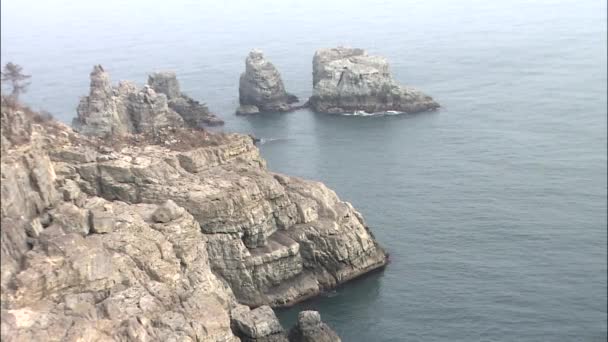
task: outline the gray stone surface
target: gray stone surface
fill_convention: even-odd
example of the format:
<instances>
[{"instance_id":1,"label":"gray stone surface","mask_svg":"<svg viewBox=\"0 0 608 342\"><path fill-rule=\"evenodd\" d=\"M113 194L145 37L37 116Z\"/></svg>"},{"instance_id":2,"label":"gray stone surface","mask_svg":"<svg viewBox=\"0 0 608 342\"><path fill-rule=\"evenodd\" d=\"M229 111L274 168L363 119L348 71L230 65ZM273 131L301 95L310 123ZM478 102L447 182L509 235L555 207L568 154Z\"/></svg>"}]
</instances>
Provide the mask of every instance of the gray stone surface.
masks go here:
<instances>
[{"instance_id":1,"label":"gray stone surface","mask_svg":"<svg viewBox=\"0 0 608 342\"><path fill-rule=\"evenodd\" d=\"M258 107L254 105L241 105L237 108L236 113L236 114L241 115L247 115L254 114L258 114L260 111Z\"/></svg>"},{"instance_id":2,"label":"gray stone surface","mask_svg":"<svg viewBox=\"0 0 608 342\"><path fill-rule=\"evenodd\" d=\"M285 112L293 109L292 104L298 102L297 96L287 93L279 73L275 66L265 58L261 50L255 49L249 53L245 63L246 68L245 72L241 74L239 85L239 101L241 106L237 110L237 114L253 114L259 112ZM254 107L258 108L257 112Z\"/></svg>"},{"instance_id":3,"label":"gray stone surface","mask_svg":"<svg viewBox=\"0 0 608 342\"><path fill-rule=\"evenodd\" d=\"M2 188L1 197L2 249L2 341L83 340L117 341L239 341L233 330L235 316L248 310L238 304L282 306L290 305L386 264L386 255L373 238L359 213L321 183L269 172L251 137L239 134L214 133L177 129L172 134L189 143L176 146L133 139L121 144L109 139L84 136L59 123L34 124L28 116L2 106ZM241 331L256 331L255 341L286 341L284 332L262 336L257 332L278 330L273 323L248 323L244 317ZM117 94L130 94L131 84L121 83Z\"/></svg>"},{"instance_id":4,"label":"gray stone surface","mask_svg":"<svg viewBox=\"0 0 608 342\"><path fill-rule=\"evenodd\" d=\"M120 82L117 88L112 88L109 75L100 65L96 65L90 75L91 81L89 95L81 99L77 109L77 116L73 121L74 129L86 135L104 136L109 135L124 135L130 133L138 133L153 132L161 128L170 126L177 127L185 125L182 117L168 107L167 96L162 93L158 93L148 86L138 91L135 85L129 82Z\"/></svg>"},{"instance_id":5,"label":"gray stone surface","mask_svg":"<svg viewBox=\"0 0 608 342\"><path fill-rule=\"evenodd\" d=\"M341 340L335 332L326 324L321 321L320 314L316 311L303 311L298 314L298 320L296 326L291 329L289 333L289 342L340 342Z\"/></svg>"},{"instance_id":6,"label":"gray stone surface","mask_svg":"<svg viewBox=\"0 0 608 342\"><path fill-rule=\"evenodd\" d=\"M393 111L413 113L436 109L440 105L430 97L416 89L398 84L391 76L388 63L383 57L368 55L364 49L340 47L328 49L318 49L313 58L313 94L309 100L309 104L316 112L331 113L339 113L359 111L364 111L368 113Z\"/></svg>"},{"instance_id":7,"label":"gray stone surface","mask_svg":"<svg viewBox=\"0 0 608 342\"><path fill-rule=\"evenodd\" d=\"M190 127L212 126L223 125L224 121L219 118L214 114L210 112L206 105L195 100L180 91L180 85L174 72L157 72L148 76L148 85L153 88L156 92L165 94L168 99L168 106L173 110L179 114Z\"/></svg>"},{"instance_id":8,"label":"gray stone surface","mask_svg":"<svg viewBox=\"0 0 608 342\"><path fill-rule=\"evenodd\" d=\"M274 341L282 341L287 342L287 338L283 328L280 323L273 310L268 306L262 306L252 310L242 309L232 313L232 323L235 331L242 341L263 341L267 342Z\"/></svg>"}]
</instances>

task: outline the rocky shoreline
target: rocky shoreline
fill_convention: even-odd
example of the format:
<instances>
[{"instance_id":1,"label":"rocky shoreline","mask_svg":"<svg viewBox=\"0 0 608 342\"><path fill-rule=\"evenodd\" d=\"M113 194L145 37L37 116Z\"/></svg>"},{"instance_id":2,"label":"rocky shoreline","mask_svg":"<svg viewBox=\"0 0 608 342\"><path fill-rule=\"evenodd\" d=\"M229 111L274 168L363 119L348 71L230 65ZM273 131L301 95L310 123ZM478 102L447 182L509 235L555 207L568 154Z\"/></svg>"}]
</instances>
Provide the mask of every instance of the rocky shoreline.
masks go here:
<instances>
[{"instance_id":1,"label":"rocky shoreline","mask_svg":"<svg viewBox=\"0 0 608 342\"><path fill-rule=\"evenodd\" d=\"M250 135L213 133L200 129L200 120L171 108L171 100L183 98L173 74L153 74L142 91L126 81L113 88L103 67L97 65L91 74L91 92L80 103L74 129L50 119L44 119L27 108L3 101L2 110L2 341L59 339L67 341L86 340L116 340L311 341L308 336L326 335L327 342L340 340L314 313L303 314L299 327L289 334L276 325L272 308L292 305L387 264L387 255L375 240L360 213L321 183L269 172ZM268 331L258 327L275 326Z\"/></svg>"},{"instance_id":2,"label":"rocky shoreline","mask_svg":"<svg viewBox=\"0 0 608 342\"><path fill-rule=\"evenodd\" d=\"M316 312L300 312L297 326L286 332L271 308L287 307L388 265L388 254L379 246L361 214L322 183L270 172L255 145L256 137L232 133L211 133L202 127L224 124L206 106L182 93L175 73L169 72L152 73L143 89L126 80L113 87L107 72L98 64L90 74L90 92L79 103L73 129L2 96L2 179L1 312L3 341L55 340L220 341L341 341ZM249 54L239 88L240 114L274 111L284 112L307 106L318 112L335 113L354 110L414 112L437 109L438 103L416 90L398 85L391 77L385 59L368 55L361 49L338 48L318 50L313 61L314 94L304 106L285 89L278 70L256 49Z\"/></svg>"}]
</instances>

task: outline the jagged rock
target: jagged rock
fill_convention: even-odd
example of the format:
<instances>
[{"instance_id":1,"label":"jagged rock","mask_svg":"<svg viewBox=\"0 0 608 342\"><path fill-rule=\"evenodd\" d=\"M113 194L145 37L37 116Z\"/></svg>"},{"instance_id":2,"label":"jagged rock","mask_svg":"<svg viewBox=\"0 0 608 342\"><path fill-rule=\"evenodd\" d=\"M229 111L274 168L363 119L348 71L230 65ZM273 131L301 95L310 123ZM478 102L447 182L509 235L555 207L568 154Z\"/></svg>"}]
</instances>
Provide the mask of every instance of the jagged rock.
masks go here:
<instances>
[{"instance_id":1,"label":"jagged rock","mask_svg":"<svg viewBox=\"0 0 608 342\"><path fill-rule=\"evenodd\" d=\"M174 72L165 71L167 72L157 72L152 74L148 76L148 85L153 88L157 92L164 93L170 101L171 100L181 97L181 92L179 83Z\"/></svg>"},{"instance_id":2,"label":"jagged rock","mask_svg":"<svg viewBox=\"0 0 608 342\"><path fill-rule=\"evenodd\" d=\"M62 228L65 233L76 233L85 236L89 233L90 229L89 213L87 209L82 209L73 204L68 202L65 202L60 204L57 208L52 209L50 212L52 219L52 223Z\"/></svg>"},{"instance_id":3,"label":"jagged rock","mask_svg":"<svg viewBox=\"0 0 608 342\"><path fill-rule=\"evenodd\" d=\"M114 214L110 208L105 208L90 209L90 221L91 231L95 233L100 234L110 233L113 231L115 223Z\"/></svg>"},{"instance_id":4,"label":"jagged rock","mask_svg":"<svg viewBox=\"0 0 608 342\"><path fill-rule=\"evenodd\" d=\"M235 331L242 341L252 342L257 341L262 342L286 342L288 341L284 330L274 312L269 306L262 306L252 310L242 309L232 313L232 323Z\"/></svg>"},{"instance_id":5,"label":"jagged rock","mask_svg":"<svg viewBox=\"0 0 608 342\"><path fill-rule=\"evenodd\" d=\"M260 112L286 112L295 108L290 105L299 101L296 96L286 92L283 82L279 73L273 64L269 61L265 59L261 50L255 49L251 51L246 59L246 68L245 72L241 74L239 85L239 96L240 106L235 113L240 114L252 114Z\"/></svg>"},{"instance_id":6,"label":"jagged rock","mask_svg":"<svg viewBox=\"0 0 608 342\"><path fill-rule=\"evenodd\" d=\"M369 56L364 49L337 47L339 48L323 49L317 50L313 58L313 94L309 100L309 104L316 112L331 113L339 113L359 111L364 111L369 113L393 111L413 113L436 109L440 106L432 98L413 88L399 85L391 76L388 63L382 56Z\"/></svg>"},{"instance_id":7,"label":"jagged rock","mask_svg":"<svg viewBox=\"0 0 608 342\"><path fill-rule=\"evenodd\" d=\"M181 143L166 145L160 141L147 139L141 134L109 139L81 136L64 125L51 122L41 125L24 122L32 131L23 142L7 145L2 157L2 245L2 341L66 340L239 341L232 330L235 316L248 310L237 304L283 306L293 304L386 264L386 255L370 233L359 213L322 184L269 172L251 137L239 134L211 133L180 128L165 131ZM116 98L132 95L132 84L122 82L116 90ZM282 333L255 336L255 340L284 341L286 336ZM250 331L261 332L264 324L252 323ZM2 132L8 142L12 137L2 126ZM141 93L151 96L155 93L150 88ZM2 113L9 120L21 116Z\"/></svg>"},{"instance_id":8,"label":"jagged rock","mask_svg":"<svg viewBox=\"0 0 608 342\"><path fill-rule=\"evenodd\" d=\"M321 321L320 314L316 311L303 311L298 314L298 320L296 326L291 329L289 333L289 342L340 342L341 340L335 332L326 324Z\"/></svg>"},{"instance_id":9,"label":"jagged rock","mask_svg":"<svg viewBox=\"0 0 608 342\"><path fill-rule=\"evenodd\" d=\"M151 204L129 204L117 201L112 202L82 193L87 197L81 206L69 201L63 202L57 187L64 189L71 181L82 186L82 181L75 174L75 165L91 165L97 162L74 155L87 153L81 146L95 142L71 133L67 127L48 124L38 133L36 128L26 141L8 146L2 157L2 248L1 341L226 341L235 342L239 340L231 331L229 311L237 304L233 294L211 271L206 248L206 240L197 221L186 212L172 221L158 225L150 218L158 206ZM8 109L2 106L2 116L10 118L18 117ZM5 129L3 120L2 131L8 142L12 133ZM103 234L85 234L85 227L90 225L92 232ZM59 150L70 150L69 154L55 153ZM38 144L39 137L45 144Z\"/></svg>"},{"instance_id":10,"label":"jagged rock","mask_svg":"<svg viewBox=\"0 0 608 342\"><path fill-rule=\"evenodd\" d=\"M96 65L90 75L91 80L89 96L83 97L80 102L77 109L78 116L73 121L74 129L86 135L104 136L109 135L124 135L130 133L136 133L153 132L164 127L178 127L184 125L183 118L168 107L166 94L156 93L149 85L138 91L135 85L129 82L120 82L117 88L112 88L109 75L100 65Z\"/></svg>"},{"instance_id":11,"label":"jagged rock","mask_svg":"<svg viewBox=\"0 0 608 342\"><path fill-rule=\"evenodd\" d=\"M171 200L167 200L164 204L160 205L153 214L153 221L160 223L165 223L174 220L178 218L184 214L184 209L180 207Z\"/></svg>"},{"instance_id":12,"label":"jagged rock","mask_svg":"<svg viewBox=\"0 0 608 342\"><path fill-rule=\"evenodd\" d=\"M223 125L224 121L220 119L214 114L210 112L206 105L198 102L181 92L179 83L174 72L157 72L148 76L148 85L153 88L156 92L165 94L168 99L168 106L173 110L179 114L190 127L200 127L204 125L212 126Z\"/></svg>"}]
</instances>

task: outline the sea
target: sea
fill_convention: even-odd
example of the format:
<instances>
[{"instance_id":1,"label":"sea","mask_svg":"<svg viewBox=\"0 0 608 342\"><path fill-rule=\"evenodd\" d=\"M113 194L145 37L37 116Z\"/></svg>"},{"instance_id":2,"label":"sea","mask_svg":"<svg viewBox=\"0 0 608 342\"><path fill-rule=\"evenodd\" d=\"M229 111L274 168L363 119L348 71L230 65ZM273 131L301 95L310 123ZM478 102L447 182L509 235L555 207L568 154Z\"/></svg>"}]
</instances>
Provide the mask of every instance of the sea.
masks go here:
<instances>
[{"instance_id":1,"label":"sea","mask_svg":"<svg viewBox=\"0 0 608 342\"><path fill-rule=\"evenodd\" d=\"M260 149L271 170L324 182L361 212L380 244L391 254L390 266L277 314L286 327L294 323L299 310L318 310L324 320L346 341L606 341L607 328L607 1L593 0L461 0L386 0L382 1L338 0L175 1L1 0L1 61L18 63L32 78L28 92L21 98L34 108L46 110L68 124L75 115L79 97L87 94L92 66L101 63L115 81L131 80L143 85L151 71L175 70L184 92L204 103L226 122L223 131L251 133L262 139ZM302 110L286 114L270 113L247 117L236 116L239 77L249 50L260 47L281 73L287 90L305 100L312 94L312 57L317 48L341 46L366 48L369 54L386 56L395 80L429 94L442 105L439 111L414 115L324 115Z\"/></svg>"}]
</instances>

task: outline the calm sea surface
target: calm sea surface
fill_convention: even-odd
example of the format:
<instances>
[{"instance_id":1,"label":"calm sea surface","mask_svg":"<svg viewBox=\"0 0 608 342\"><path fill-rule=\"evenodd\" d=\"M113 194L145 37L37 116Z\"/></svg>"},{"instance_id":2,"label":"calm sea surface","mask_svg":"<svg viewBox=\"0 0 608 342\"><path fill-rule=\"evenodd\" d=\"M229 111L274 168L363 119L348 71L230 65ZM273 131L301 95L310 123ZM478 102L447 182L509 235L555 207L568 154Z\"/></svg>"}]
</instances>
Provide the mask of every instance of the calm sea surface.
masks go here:
<instances>
[{"instance_id":1,"label":"calm sea surface","mask_svg":"<svg viewBox=\"0 0 608 342\"><path fill-rule=\"evenodd\" d=\"M362 212L382 245L391 253L393 262L386 270L347 285L326 295L279 314L290 325L299 309L315 309L347 341L606 341L607 298L606 67L606 2L597 0L531 1L287 1L56 1L2 0L2 64L13 60L34 76L26 101L36 108L44 108L66 123L72 119L79 96L88 94L88 75L94 64L102 64L115 81L129 79L143 84L149 71L175 69L185 92L205 102L226 121L225 130L252 133L267 140L260 148L272 170L323 181ZM362 47L388 58L396 80L418 87L435 98L444 106L439 112L409 116L361 117L329 116L303 111L246 118L232 115L238 101L238 78L249 50L258 46L280 70L287 88L304 99L311 94L311 62L314 49L339 45Z\"/></svg>"}]
</instances>

